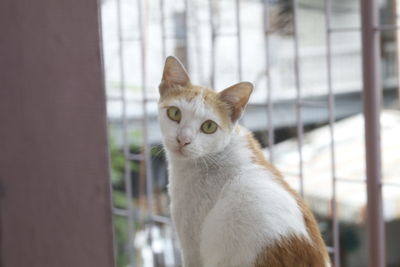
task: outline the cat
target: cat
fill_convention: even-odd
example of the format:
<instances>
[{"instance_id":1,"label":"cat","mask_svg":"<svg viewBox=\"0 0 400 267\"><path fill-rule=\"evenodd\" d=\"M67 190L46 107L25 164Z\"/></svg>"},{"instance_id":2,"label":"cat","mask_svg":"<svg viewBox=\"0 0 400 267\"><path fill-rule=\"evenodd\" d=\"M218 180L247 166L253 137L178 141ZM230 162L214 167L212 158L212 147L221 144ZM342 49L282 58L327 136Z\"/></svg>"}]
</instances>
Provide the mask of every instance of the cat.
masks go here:
<instances>
[{"instance_id":1,"label":"cat","mask_svg":"<svg viewBox=\"0 0 400 267\"><path fill-rule=\"evenodd\" d=\"M296 192L289 187L278 170L266 160L260 146L249 131L238 124L254 87L248 82L238 83L218 93L206 87L193 85L186 70L178 59L171 56L166 59L161 83L159 87L159 119L163 144L167 155L169 179L168 191L171 199L170 207L172 220L176 229L182 253L182 262L184 267L245 267L249 266L262 267L326 267L331 266L328 254L313 215Z\"/></svg>"}]
</instances>

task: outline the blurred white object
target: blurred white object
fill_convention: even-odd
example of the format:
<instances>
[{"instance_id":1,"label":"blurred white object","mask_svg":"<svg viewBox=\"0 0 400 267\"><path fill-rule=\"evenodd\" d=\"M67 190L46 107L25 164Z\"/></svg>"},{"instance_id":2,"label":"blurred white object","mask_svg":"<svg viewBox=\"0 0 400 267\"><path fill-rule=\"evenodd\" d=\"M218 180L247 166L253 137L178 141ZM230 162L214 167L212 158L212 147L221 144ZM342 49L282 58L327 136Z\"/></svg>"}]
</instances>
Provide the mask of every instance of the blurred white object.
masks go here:
<instances>
[{"instance_id":1,"label":"blurred white object","mask_svg":"<svg viewBox=\"0 0 400 267\"><path fill-rule=\"evenodd\" d=\"M340 220L346 222L363 222L366 214L365 156L364 141L364 120L362 114L337 122L334 126L336 160L337 192L338 215ZM305 198L313 210L320 216L330 217L330 203L332 191L332 181L329 126L325 126L305 134L303 151L304 169L304 186ZM400 111L382 111L381 118L382 131L381 136L382 151L384 215L385 221L389 221L400 218ZM299 185L299 159L296 140L292 139L274 146L275 160L274 164L280 169L291 186L297 189Z\"/></svg>"}]
</instances>

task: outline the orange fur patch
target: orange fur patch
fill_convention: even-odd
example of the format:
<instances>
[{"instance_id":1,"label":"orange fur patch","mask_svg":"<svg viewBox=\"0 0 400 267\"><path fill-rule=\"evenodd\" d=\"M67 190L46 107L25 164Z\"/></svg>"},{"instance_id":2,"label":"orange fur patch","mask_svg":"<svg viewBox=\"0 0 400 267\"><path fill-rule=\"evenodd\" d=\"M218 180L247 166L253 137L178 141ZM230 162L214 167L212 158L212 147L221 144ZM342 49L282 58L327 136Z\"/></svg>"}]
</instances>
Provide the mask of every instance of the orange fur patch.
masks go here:
<instances>
[{"instance_id":1,"label":"orange fur patch","mask_svg":"<svg viewBox=\"0 0 400 267\"><path fill-rule=\"evenodd\" d=\"M250 148L253 153L253 161L264 167L273 174L276 179L296 200L304 217L304 221L311 240L311 242L300 237L292 236L282 239L282 241L271 247L266 247L258 257L255 266L260 267L287 267L291 266L306 267L324 267L329 260L329 257L326 248L315 219L312 213L301 198L287 183L283 178L282 174L269 162L266 159L259 144L250 132L247 132L248 147Z\"/></svg>"},{"instance_id":2,"label":"orange fur patch","mask_svg":"<svg viewBox=\"0 0 400 267\"><path fill-rule=\"evenodd\" d=\"M309 241L299 237L293 236L285 238L273 246L269 247L266 247L262 253L258 255L258 257L255 263L255 267L325 267L327 261L320 249L309 242Z\"/></svg>"}]
</instances>

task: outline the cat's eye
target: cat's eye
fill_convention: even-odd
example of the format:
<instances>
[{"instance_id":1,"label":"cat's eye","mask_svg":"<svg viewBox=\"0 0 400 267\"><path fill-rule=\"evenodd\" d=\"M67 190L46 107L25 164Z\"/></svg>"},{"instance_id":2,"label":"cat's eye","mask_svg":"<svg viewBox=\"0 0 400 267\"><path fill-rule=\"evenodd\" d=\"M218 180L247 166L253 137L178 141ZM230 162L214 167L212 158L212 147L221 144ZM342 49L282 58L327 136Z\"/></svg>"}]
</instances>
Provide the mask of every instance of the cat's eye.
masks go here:
<instances>
[{"instance_id":1,"label":"cat's eye","mask_svg":"<svg viewBox=\"0 0 400 267\"><path fill-rule=\"evenodd\" d=\"M205 121L201 126L201 130L205 133L207 134L211 134L215 132L216 132L216 131L218 127L218 126L215 122L211 120L209 120Z\"/></svg>"},{"instance_id":2,"label":"cat's eye","mask_svg":"<svg viewBox=\"0 0 400 267\"><path fill-rule=\"evenodd\" d=\"M167 109L167 116L172 120L178 122L180 122L181 118L181 111L179 110L180 109L174 106L172 106Z\"/></svg>"}]
</instances>

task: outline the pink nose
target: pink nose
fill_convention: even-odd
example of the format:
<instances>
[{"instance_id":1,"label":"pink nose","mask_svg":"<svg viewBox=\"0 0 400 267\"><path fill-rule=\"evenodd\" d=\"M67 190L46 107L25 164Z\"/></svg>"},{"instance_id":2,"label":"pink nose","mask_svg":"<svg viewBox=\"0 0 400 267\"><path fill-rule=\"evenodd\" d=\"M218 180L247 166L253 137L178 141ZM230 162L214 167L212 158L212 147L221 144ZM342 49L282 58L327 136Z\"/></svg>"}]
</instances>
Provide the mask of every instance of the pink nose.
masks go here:
<instances>
[{"instance_id":1,"label":"pink nose","mask_svg":"<svg viewBox=\"0 0 400 267\"><path fill-rule=\"evenodd\" d=\"M190 144L191 142L191 140L189 138L181 137L178 136L177 139L176 139L180 147L182 147Z\"/></svg>"}]
</instances>

